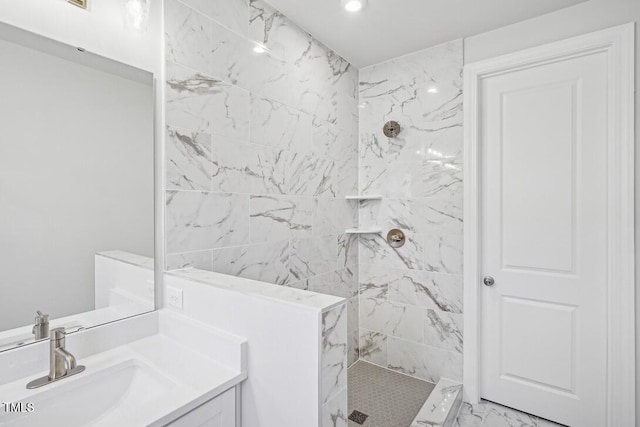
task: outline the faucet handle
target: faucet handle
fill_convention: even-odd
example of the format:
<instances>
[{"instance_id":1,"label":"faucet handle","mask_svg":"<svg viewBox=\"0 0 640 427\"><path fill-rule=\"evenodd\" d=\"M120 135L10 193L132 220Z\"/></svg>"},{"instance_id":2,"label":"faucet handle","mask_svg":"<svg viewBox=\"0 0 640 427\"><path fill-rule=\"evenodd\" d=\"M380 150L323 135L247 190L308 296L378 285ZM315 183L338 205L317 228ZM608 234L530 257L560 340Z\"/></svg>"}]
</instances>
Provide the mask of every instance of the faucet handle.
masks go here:
<instances>
[{"instance_id":1,"label":"faucet handle","mask_svg":"<svg viewBox=\"0 0 640 427\"><path fill-rule=\"evenodd\" d=\"M48 314L44 314L39 310L37 311L37 315L35 318L35 325L39 325L43 324L48 323L49 319L49 315Z\"/></svg>"}]
</instances>

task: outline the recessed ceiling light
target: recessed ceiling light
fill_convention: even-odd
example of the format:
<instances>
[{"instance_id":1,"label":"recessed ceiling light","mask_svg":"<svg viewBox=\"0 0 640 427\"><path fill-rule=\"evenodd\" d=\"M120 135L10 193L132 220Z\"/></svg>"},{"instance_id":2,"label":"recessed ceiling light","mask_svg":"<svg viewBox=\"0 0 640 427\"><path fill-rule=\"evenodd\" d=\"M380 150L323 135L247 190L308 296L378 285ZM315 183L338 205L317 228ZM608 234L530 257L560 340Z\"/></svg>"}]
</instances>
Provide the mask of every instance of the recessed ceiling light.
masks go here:
<instances>
[{"instance_id":1,"label":"recessed ceiling light","mask_svg":"<svg viewBox=\"0 0 640 427\"><path fill-rule=\"evenodd\" d=\"M436 94L439 93L439 90L437 86L433 86L429 88L428 88L427 92L432 94Z\"/></svg>"},{"instance_id":2,"label":"recessed ceiling light","mask_svg":"<svg viewBox=\"0 0 640 427\"><path fill-rule=\"evenodd\" d=\"M264 53L266 50L263 46L259 45L255 45L253 49L254 52L260 54Z\"/></svg>"},{"instance_id":3,"label":"recessed ceiling light","mask_svg":"<svg viewBox=\"0 0 640 427\"><path fill-rule=\"evenodd\" d=\"M349 12L357 12L361 10L365 7L366 3L366 0L342 0L342 4L345 9Z\"/></svg>"}]
</instances>

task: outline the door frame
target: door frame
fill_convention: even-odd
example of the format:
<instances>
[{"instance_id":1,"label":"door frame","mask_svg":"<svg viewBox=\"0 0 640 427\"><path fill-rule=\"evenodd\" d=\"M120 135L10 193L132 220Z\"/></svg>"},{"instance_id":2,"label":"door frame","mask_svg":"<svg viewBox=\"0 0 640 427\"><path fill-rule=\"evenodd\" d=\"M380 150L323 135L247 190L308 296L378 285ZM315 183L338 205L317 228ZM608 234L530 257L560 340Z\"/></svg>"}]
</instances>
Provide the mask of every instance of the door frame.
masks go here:
<instances>
[{"instance_id":1,"label":"door frame","mask_svg":"<svg viewBox=\"0 0 640 427\"><path fill-rule=\"evenodd\" d=\"M464 328L464 373L463 377L465 400L476 404L480 398L481 280L481 157L479 144L480 132L480 83L485 78L521 69L525 69L598 52L605 52L608 56L608 84L611 89L608 102L609 134L608 161L608 197L607 218L609 230L608 237L607 286L607 406L606 411L607 427L619 427L635 425L635 263L634 226L634 23L627 24L469 64L464 66Z\"/></svg>"}]
</instances>

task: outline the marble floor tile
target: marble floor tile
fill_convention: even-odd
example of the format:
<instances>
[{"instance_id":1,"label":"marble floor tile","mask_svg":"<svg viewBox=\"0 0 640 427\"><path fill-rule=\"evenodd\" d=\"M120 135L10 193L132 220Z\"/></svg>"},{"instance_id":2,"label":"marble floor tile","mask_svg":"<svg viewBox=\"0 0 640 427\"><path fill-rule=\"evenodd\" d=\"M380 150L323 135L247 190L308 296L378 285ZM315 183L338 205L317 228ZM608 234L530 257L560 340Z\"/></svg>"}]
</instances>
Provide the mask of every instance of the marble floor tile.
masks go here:
<instances>
[{"instance_id":1,"label":"marble floor tile","mask_svg":"<svg viewBox=\"0 0 640 427\"><path fill-rule=\"evenodd\" d=\"M483 421L483 426L499 427L537 427L537 418L534 416L495 404L491 403L488 403L485 411L485 415Z\"/></svg>"},{"instance_id":2,"label":"marble floor tile","mask_svg":"<svg viewBox=\"0 0 640 427\"><path fill-rule=\"evenodd\" d=\"M480 427L485 414L486 409L486 405L482 404L474 405L468 404L470 403L463 402L454 427Z\"/></svg>"},{"instance_id":3,"label":"marble floor tile","mask_svg":"<svg viewBox=\"0 0 640 427\"><path fill-rule=\"evenodd\" d=\"M456 423L453 427L566 427L547 420L542 419L535 416L488 401L483 400L479 403L474 405L464 402L460 410Z\"/></svg>"},{"instance_id":4,"label":"marble floor tile","mask_svg":"<svg viewBox=\"0 0 640 427\"><path fill-rule=\"evenodd\" d=\"M408 427L434 388L434 384L394 372L384 368L363 361L359 361L349 368L348 386L349 390L349 415L354 410L367 414L368 418L360 425L350 421L349 427Z\"/></svg>"}]
</instances>

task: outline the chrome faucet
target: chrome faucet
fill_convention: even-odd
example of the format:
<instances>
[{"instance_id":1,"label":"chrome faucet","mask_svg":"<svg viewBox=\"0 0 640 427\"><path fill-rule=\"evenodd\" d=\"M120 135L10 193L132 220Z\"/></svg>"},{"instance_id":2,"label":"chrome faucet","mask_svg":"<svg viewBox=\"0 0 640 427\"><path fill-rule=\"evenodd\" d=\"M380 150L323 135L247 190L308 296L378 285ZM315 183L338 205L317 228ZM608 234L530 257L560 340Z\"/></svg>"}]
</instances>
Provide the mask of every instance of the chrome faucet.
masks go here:
<instances>
[{"instance_id":1,"label":"chrome faucet","mask_svg":"<svg viewBox=\"0 0 640 427\"><path fill-rule=\"evenodd\" d=\"M44 314L38 310L35 319L35 323L32 329L32 332L35 336L35 340L43 339L49 336L49 314Z\"/></svg>"},{"instance_id":2,"label":"chrome faucet","mask_svg":"<svg viewBox=\"0 0 640 427\"><path fill-rule=\"evenodd\" d=\"M56 381L79 373L85 370L85 366L77 365L76 359L65 347L65 341L66 334L64 328L56 328L51 330L50 337L50 366L49 375L34 380L27 384L27 389L37 388Z\"/></svg>"}]
</instances>

